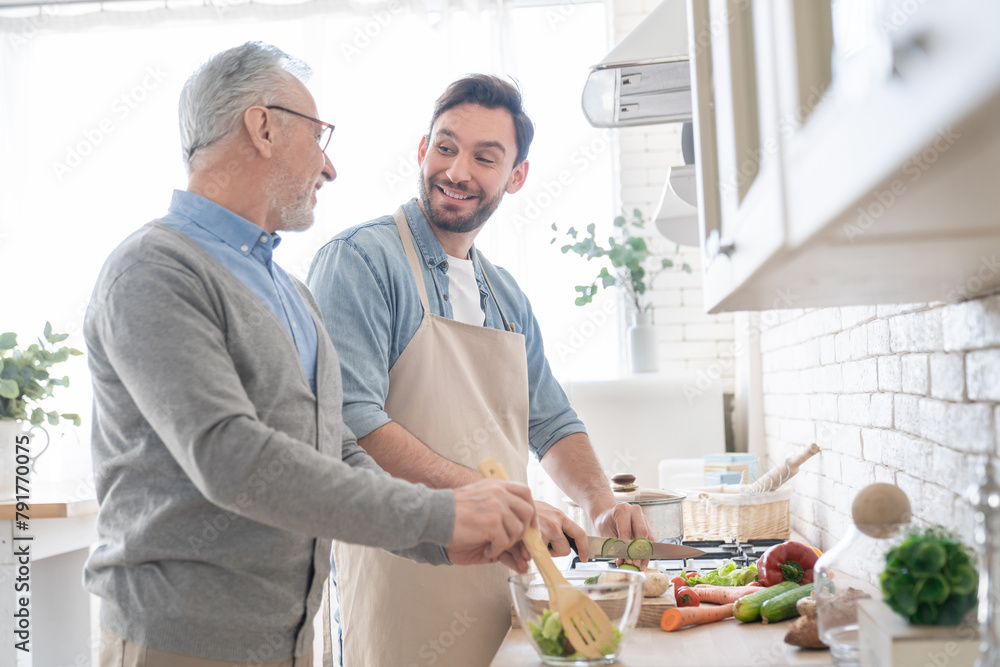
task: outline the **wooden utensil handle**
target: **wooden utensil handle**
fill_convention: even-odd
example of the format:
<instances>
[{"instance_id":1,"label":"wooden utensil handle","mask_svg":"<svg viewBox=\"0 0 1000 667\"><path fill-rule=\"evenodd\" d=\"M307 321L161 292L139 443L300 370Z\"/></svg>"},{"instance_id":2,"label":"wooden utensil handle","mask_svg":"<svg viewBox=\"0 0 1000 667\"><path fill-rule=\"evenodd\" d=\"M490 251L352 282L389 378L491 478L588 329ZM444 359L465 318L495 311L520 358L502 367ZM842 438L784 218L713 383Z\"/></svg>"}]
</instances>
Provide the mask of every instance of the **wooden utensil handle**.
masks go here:
<instances>
[{"instance_id":1,"label":"wooden utensil handle","mask_svg":"<svg viewBox=\"0 0 1000 667\"><path fill-rule=\"evenodd\" d=\"M820 451L817 444L813 443L805 449L792 457L788 457L784 463L773 468L749 487L749 493L762 493L775 490L795 474L803 463Z\"/></svg>"},{"instance_id":2,"label":"wooden utensil handle","mask_svg":"<svg viewBox=\"0 0 1000 667\"><path fill-rule=\"evenodd\" d=\"M523 541L543 578L555 585L569 584L553 562L546 546L536 528L528 525ZM502 464L493 459L486 459L478 465L479 471L487 478L507 481L508 478Z\"/></svg>"}]
</instances>

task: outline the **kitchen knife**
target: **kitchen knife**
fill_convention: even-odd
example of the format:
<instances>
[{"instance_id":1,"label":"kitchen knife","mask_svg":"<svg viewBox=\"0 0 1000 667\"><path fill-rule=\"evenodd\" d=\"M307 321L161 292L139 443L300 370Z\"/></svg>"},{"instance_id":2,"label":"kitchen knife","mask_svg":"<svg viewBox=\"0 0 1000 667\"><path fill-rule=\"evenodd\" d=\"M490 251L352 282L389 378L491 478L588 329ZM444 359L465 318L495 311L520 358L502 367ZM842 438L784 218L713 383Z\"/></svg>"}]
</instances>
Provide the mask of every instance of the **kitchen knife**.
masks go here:
<instances>
[{"instance_id":1,"label":"kitchen knife","mask_svg":"<svg viewBox=\"0 0 1000 667\"><path fill-rule=\"evenodd\" d=\"M627 551L629 541L619 540L611 543L608 553L602 554L603 547L608 538L602 537L587 536L589 559L602 558L628 558ZM670 559L693 558L705 554L703 550L683 545L672 544L650 541L654 552L650 559ZM573 552L579 553L575 542L570 536L565 535Z\"/></svg>"}]
</instances>

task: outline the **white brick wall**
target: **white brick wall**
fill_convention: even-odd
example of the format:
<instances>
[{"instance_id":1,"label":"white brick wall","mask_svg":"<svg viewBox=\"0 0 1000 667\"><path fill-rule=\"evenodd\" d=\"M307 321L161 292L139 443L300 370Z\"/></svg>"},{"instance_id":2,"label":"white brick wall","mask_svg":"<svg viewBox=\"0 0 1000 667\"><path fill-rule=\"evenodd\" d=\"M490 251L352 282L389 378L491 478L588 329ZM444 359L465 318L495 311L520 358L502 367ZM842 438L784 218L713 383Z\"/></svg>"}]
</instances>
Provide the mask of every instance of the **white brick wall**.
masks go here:
<instances>
[{"instance_id":1,"label":"white brick wall","mask_svg":"<svg viewBox=\"0 0 1000 667\"><path fill-rule=\"evenodd\" d=\"M975 465L985 453L998 454L1000 441L1000 294L958 304L911 304L776 312L770 318L781 323L762 333L765 440L771 461L780 461L809 442L818 442L822 454L806 463L796 482L792 527L824 549L831 547L850 524L850 503L858 490L875 481L895 483L908 494L918 523L941 523L973 543L973 514L963 493L975 479Z\"/></svg>"}]
</instances>

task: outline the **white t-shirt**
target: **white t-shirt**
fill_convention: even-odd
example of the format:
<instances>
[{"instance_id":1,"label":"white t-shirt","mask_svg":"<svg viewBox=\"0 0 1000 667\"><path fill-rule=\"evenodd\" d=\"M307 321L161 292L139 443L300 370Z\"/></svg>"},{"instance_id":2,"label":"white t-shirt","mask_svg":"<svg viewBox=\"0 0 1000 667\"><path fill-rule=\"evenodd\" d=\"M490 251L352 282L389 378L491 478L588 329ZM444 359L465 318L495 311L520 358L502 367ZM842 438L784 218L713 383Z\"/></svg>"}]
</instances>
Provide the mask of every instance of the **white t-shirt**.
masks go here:
<instances>
[{"instance_id":1,"label":"white t-shirt","mask_svg":"<svg viewBox=\"0 0 1000 667\"><path fill-rule=\"evenodd\" d=\"M481 306L481 296L476 279L472 260L466 259L460 259L448 256L449 266L448 274L449 284L449 291L448 298L451 304L453 312L453 319L469 324L480 326L485 325L485 314Z\"/></svg>"}]
</instances>

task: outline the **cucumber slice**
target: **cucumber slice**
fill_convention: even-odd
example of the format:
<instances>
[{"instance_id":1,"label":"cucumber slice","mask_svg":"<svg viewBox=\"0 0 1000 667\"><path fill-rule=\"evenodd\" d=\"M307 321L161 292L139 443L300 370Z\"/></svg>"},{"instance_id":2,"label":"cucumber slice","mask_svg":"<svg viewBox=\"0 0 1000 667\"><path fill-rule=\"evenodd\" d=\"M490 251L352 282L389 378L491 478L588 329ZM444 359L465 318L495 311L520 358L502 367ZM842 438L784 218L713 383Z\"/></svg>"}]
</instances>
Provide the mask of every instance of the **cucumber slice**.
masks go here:
<instances>
[{"instance_id":1,"label":"cucumber slice","mask_svg":"<svg viewBox=\"0 0 1000 667\"><path fill-rule=\"evenodd\" d=\"M624 541L617 538L609 538L602 544L601 557L620 557L618 555L627 551L626 546Z\"/></svg>"},{"instance_id":2,"label":"cucumber slice","mask_svg":"<svg viewBox=\"0 0 1000 667\"><path fill-rule=\"evenodd\" d=\"M616 569L623 570L629 570L638 572L640 571L639 567L633 564L629 563L623 563Z\"/></svg>"},{"instance_id":3,"label":"cucumber slice","mask_svg":"<svg viewBox=\"0 0 1000 667\"><path fill-rule=\"evenodd\" d=\"M653 547L649 540L642 538L636 538L627 546L627 555L629 559L639 560L652 558L653 552Z\"/></svg>"}]
</instances>

